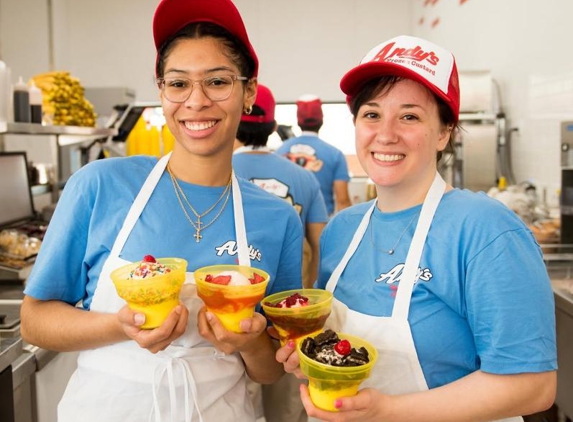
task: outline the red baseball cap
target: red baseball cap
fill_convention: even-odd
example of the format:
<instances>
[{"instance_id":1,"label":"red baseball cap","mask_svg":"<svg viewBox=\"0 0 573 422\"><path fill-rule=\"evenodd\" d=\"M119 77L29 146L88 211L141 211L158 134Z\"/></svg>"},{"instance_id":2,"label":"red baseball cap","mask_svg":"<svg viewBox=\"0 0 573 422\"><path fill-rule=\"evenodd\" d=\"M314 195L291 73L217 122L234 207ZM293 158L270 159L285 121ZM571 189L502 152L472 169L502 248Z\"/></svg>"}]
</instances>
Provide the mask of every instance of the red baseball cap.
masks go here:
<instances>
[{"instance_id":1,"label":"red baseball cap","mask_svg":"<svg viewBox=\"0 0 573 422\"><path fill-rule=\"evenodd\" d=\"M302 96L298 99L296 103L297 107L297 120L299 125L310 125L321 124L323 120L322 102L317 96L308 94Z\"/></svg>"},{"instance_id":2,"label":"red baseball cap","mask_svg":"<svg viewBox=\"0 0 573 422\"><path fill-rule=\"evenodd\" d=\"M249 115L243 114L241 118L241 122L262 123L270 123L275 121L275 107L276 103L273 95L269 88L263 85L258 84L257 89L256 100L254 105L259 107L263 111L264 115Z\"/></svg>"},{"instance_id":3,"label":"red baseball cap","mask_svg":"<svg viewBox=\"0 0 573 422\"><path fill-rule=\"evenodd\" d=\"M242 19L240 14L235 5L229 0L161 0L155 12L153 20L153 32L155 45L157 53L165 41L188 24L195 22L211 22L224 28L239 39L247 49L254 63L254 71L253 76L257 76L259 63L257 56L251 44Z\"/></svg>"},{"instance_id":4,"label":"red baseball cap","mask_svg":"<svg viewBox=\"0 0 573 422\"><path fill-rule=\"evenodd\" d=\"M398 36L382 43L373 48L362 60L359 65L352 69L343 76L340 83L341 90L347 95L347 103L368 80L385 75L393 75L413 80L425 86L448 104L455 117L456 121L459 119L460 95L458 74L454 56L448 51L443 48L424 39L410 36Z\"/></svg>"}]
</instances>

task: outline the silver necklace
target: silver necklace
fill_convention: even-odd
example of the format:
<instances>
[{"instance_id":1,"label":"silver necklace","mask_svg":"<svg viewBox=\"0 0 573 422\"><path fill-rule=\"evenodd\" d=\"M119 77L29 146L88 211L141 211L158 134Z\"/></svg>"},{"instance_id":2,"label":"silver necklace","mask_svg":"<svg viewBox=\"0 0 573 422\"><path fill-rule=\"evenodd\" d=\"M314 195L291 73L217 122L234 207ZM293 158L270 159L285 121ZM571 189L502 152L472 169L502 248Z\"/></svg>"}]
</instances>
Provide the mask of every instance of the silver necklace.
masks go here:
<instances>
[{"instance_id":1,"label":"silver necklace","mask_svg":"<svg viewBox=\"0 0 573 422\"><path fill-rule=\"evenodd\" d=\"M168 163L167 170L170 176L175 192L178 201L187 219L195 230L195 234L193 236L198 244L203 237L204 236L200 233L212 225L220 217L226 206L230 196L231 191L232 173L228 182L223 192L217 201L206 211L200 214L198 213L190 203L179 184ZM223 203L215 217L209 223L204 223L200 220L212 211L213 211L223 198L225 198ZM188 213L183 202L184 201L197 219L195 223Z\"/></svg>"},{"instance_id":2,"label":"silver necklace","mask_svg":"<svg viewBox=\"0 0 573 422\"><path fill-rule=\"evenodd\" d=\"M387 250L384 250L377 247L375 241L374 243L373 227L373 223L371 220L370 227L370 240L373 246L379 251L385 253L389 255L393 255L400 241L413 223L418 215L417 213L416 213L402 232L393 246L393 247Z\"/></svg>"}]
</instances>

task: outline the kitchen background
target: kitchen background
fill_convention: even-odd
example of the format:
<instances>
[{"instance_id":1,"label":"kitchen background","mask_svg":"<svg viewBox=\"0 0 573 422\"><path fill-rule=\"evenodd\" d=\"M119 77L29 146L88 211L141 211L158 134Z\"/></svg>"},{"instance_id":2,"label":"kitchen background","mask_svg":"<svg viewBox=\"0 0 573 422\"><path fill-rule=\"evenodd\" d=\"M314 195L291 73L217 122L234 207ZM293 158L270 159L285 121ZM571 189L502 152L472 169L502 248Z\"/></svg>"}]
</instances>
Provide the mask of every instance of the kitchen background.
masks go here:
<instances>
[{"instance_id":1,"label":"kitchen background","mask_svg":"<svg viewBox=\"0 0 573 422\"><path fill-rule=\"evenodd\" d=\"M557 206L560 186L560 122L573 118L573 61L570 54L570 18L573 14L573 1L563 0L236 0L261 62L260 81L273 89L278 102L293 102L302 93L316 93L326 102L343 102L344 98L338 86L341 76L378 42L403 33L425 37L455 52L460 71L490 70L499 88L501 104L507 116L507 128L515 128L511 146L511 159L516 182L531 181L544 193L550 206ZM157 92L152 80L155 53L152 40L151 21L157 0L0 0L0 57L12 70L12 78L22 75L25 79L48 70L67 70L80 79L85 87L127 87L135 91L137 101L157 101Z\"/></svg>"},{"instance_id":2,"label":"kitchen background","mask_svg":"<svg viewBox=\"0 0 573 422\"><path fill-rule=\"evenodd\" d=\"M277 117L295 112L292 103L304 93L317 94L334 113L345 113L344 98L338 86L340 78L374 45L401 33L424 37L454 52L460 73L494 78L480 93L492 98L486 119L472 114L461 123L468 128L463 143L465 168L471 168L472 179L483 191L495 186L500 166L511 169L513 183L531 182L543 202L558 215L562 165L573 165L573 160L562 164L562 122L573 121L573 59L570 55L572 0L339 0L234 0L245 21L249 34L261 62L259 80L272 89L278 102ZM94 92L109 99L121 92L138 104L158 103L158 92L153 82L155 55L151 29L152 16L158 0L0 0L0 59L10 67L13 84L20 75L25 80L51 70L69 71L86 89L86 97L95 102ZM0 323L0 419L18 422L55 422L55 407L75 363L75 354L55 353L26 345L23 350L19 337L19 310L22 284L32 265L19 268L15 288L4 279L13 278L13 272L0 269L0 317L5 316ZM573 352L573 285L571 281L573 254L552 254L548 248L545 256L556 292L559 364L558 396L559 414L538 415L528 421L564 421L573 414L573 362L569 358ZM42 153L61 158L56 176L63 181L74 170L69 156L77 153L77 144L109 134L92 128L58 129L36 125L3 125L0 121L0 150L27 150L29 160L42 164ZM322 129L321 134L349 155L353 152L352 125L348 131ZM573 167L569 169L567 216L561 220L570 236L565 243L573 243ZM36 211L58 200L58 189L32 189ZM8 184L7 167L0 165L0 178L7 192L14 193L13 184ZM567 138L573 152L573 123ZM364 195L364 177L359 188ZM495 117L503 112L505 119Z\"/></svg>"}]
</instances>

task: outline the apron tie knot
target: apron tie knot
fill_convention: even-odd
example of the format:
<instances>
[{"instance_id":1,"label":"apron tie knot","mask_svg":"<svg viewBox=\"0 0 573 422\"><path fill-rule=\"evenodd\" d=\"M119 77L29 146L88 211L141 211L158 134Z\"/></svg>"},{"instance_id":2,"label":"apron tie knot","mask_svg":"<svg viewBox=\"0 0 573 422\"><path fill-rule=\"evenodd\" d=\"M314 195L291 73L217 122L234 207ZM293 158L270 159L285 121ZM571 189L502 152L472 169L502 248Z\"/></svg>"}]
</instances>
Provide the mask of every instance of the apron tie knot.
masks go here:
<instances>
[{"instance_id":1,"label":"apron tie knot","mask_svg":"<svg viewBox=\"0 0 573 422\"><path fill-rule=\"evenodd\" d=\"M199 417L199 421L203 422L203 420L197 400L197 389L194 377L189 364L181 352L172 354L160 352L164 361L155 368L153 379L153 405L149 420L151 421L154 414L154 422L162 422L161 411L159 400L160 391L164 377L166 378L168 389L170 408L171 422L187 421L191 422L193 417L193 409L196 409ZM184 419L181 419L177 402L176 376L181 379L183 387L184 397ZM193 398L193 405L192 407L189 399L190 393Z\"/></svg>"}]
</instances>

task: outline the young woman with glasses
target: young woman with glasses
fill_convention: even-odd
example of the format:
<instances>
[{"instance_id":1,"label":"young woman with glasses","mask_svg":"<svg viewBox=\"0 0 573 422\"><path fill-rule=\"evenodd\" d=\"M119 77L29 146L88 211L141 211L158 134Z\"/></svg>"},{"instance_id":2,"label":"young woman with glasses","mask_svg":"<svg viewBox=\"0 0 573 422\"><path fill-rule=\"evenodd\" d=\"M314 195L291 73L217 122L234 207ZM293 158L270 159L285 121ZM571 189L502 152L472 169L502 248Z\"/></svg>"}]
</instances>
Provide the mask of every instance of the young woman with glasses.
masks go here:
<instances>
[{"instance_id":1,"label":"young woman with glasses","mask_svg":"<svg viewBox=\"0 0 573 422\"><path fill-rule=\"evenodd\" d=\"M142 331L143 315L131 311L118 297L108 274L125 263L141 260L145 255L185 258L190 272L207 265L239 263L263 269L272 276L266 293L301 287L302 229L299 217L289 204L234 176L231 163L235 136L243 112L249 112L255 99L258 62L236 7L228 0L162 0L158 5L152 25L157 52L156 80L167 124L176 140L172 153L160 158L141 156L94 161L75 173L66 185L25 291L26 295L22 308L22 334L26 341L47 349L59 351L80 350L78 366L59 405L58 421L227 421L255 421L255 414L245 386L247 375L256 382L270 383L282 376L283 368L274 358L275 346L266 332L266 320L260 313L241 322L242 333L227 332L215 315L205 311L192 283L183 285L180 304L160 327ZM269 215L281 215L271 225L263 223Z\"/></svg>"}]
</instances>

